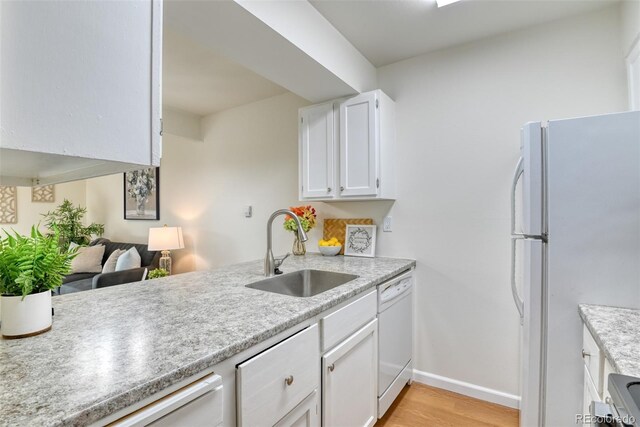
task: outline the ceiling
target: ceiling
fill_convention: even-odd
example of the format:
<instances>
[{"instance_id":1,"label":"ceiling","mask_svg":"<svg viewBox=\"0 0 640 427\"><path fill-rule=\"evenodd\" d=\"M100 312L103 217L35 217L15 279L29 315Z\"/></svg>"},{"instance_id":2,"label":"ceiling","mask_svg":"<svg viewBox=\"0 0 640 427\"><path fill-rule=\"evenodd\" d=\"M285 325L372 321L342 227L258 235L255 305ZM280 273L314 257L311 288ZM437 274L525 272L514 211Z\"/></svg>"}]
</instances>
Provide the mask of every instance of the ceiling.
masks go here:
<instances>
[{"instance_id":1,"label":"ceiling","mask_svg":"<svg viewBox=\"0 0 640 427\"><path fill-rule=\"evenodd\" d=\"M374 65L378 67L432 51L598 9L614 4L619 0L464 0L438 9L434 0L310 0L311 4L351 43ZM163 105L202 116L285 93L286 89L184 35L168 24L170 16L166 16L164 28L163 63Z\"/></svg>"},{"instance_id":2,"label":"ceiling","mask_svg":"<svg viewBox=\"0 0 640 427\"><path fill-rule=\"evenodd\" d=\"M311 0L312 5L362 53L371 63L377 67L439 49L582 13L594 10L616 3L617 0L464 0L438 9L434 0Z\"/></svg>"},{"instance_id":3,"label":"ceiling","mask_svg":"<svg viewBox=\"0 0 640 427\"><path fill-rule=\"evenodd\" d=\"M285 89L240 65L228 60L173 30L165 25L163 39L163 105L203 116L284 93Z\"/></svg>"}]
</instances>

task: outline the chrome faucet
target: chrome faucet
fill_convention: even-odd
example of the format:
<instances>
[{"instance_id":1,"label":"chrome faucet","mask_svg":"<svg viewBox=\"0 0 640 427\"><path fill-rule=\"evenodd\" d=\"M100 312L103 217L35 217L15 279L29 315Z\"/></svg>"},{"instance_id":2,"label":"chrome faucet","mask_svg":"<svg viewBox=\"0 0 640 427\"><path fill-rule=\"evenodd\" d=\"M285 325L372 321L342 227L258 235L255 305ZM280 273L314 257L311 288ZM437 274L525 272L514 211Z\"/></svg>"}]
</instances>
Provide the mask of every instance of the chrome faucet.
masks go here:
<instances>
[{"instance_id":1,"label":"chrome faucet","mask_svg":"<svg viewBox=\"0 0 640 427\"><path fill-rule=\"evenodd\" d=\"M289 255L289 253L282 258L276 259L272 252L272 224L274 219L280 215L288 215L292 217L296 223L300 240L303 242L309 240L297 215L289 209L281 209L274 212L270 217L267 223L267 250L264 265L265 277L271 277L275 275L277 270Z\"/></svg>"}]
</instances>

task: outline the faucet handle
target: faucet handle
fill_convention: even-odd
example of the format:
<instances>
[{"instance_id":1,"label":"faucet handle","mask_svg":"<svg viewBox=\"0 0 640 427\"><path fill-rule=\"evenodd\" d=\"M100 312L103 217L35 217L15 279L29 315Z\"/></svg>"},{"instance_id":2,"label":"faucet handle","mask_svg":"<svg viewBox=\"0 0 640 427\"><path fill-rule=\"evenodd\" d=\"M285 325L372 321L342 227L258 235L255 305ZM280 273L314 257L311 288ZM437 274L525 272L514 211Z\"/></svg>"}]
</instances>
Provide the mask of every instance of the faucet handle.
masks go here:
<instances>
[{"instance_id":1,"label":"faucet handle","mask_svg":"<svg viewBox=\"0 0 640 427\"><path fill-rule=\"evenodd\" d=\"M287 253L284 257L280 258L275 258L274 261L274 265L276 269L279 268L286 259L287 258L291 255L291 253Z\"/></svg>"}]
</instances>

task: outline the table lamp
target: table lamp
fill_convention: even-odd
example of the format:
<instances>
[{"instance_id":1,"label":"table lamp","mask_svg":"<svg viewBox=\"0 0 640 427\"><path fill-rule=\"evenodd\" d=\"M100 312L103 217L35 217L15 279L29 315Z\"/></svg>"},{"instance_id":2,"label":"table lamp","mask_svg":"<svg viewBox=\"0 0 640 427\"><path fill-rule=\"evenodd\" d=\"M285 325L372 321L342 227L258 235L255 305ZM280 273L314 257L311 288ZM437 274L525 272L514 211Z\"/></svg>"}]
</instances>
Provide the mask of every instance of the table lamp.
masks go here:
<instances>
[{"instance_id":1,"label":"table lamp","mask_svg":"<svg viewBox=\"0 0 640 427\"><path fill-rule=\"evenodd\" d=\"M171 272L172 262L170 250L180 249L184 249L184 241L181 227L168 227L166 224L162 227L153 227L149 229L148 248L151 251L161 251L162 255L159 261L159 268L166 270L170 276Z\"/></svg>"}]
</instances>

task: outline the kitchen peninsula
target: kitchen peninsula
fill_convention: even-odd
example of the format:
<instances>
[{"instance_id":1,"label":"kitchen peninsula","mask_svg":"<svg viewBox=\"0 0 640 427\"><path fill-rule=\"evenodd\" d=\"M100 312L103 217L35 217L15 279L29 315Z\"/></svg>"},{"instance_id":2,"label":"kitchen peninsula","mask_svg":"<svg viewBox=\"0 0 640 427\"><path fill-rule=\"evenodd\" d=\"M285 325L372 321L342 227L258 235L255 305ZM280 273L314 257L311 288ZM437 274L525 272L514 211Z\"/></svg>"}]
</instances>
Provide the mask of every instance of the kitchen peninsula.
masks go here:
<instances>
[{"instance_id":1,"label":"kitchen peninsula","mask_svg":"<svg viewBox=\"0 0 640 427\"><path fill-rule=\"evenodd\" d=\"M54 297L54 328L46 334L26 339L0 341L0 425L84 425L97 422L144 399L211 368L237 354L287 331L304 321L336 306L415 266L414 260L379 258L322 257L314 254L287 260L283 268L285 273L303 269L315 269L355 274L358 278L343 285L309 298L298 298L247 288L247 284L263 279L263 266L261 261L238 264L210 271L195 272L134 284Z\"/></svg>"}]
</instances>

